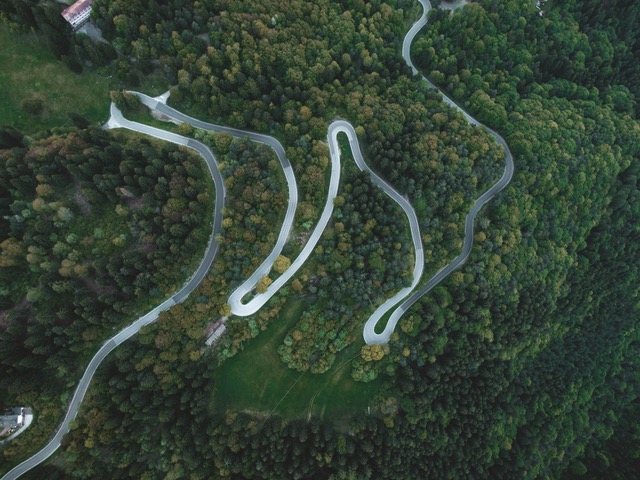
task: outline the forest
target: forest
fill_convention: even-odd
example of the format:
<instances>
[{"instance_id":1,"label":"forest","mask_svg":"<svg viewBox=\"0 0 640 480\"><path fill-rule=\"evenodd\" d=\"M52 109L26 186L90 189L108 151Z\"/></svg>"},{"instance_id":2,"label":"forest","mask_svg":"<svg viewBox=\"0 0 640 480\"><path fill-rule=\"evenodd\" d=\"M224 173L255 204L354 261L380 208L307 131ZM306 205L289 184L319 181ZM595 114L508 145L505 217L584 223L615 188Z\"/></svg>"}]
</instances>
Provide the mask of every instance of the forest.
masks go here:
<instances>
[{"instance_id":1,"label":"forest","mask_svg":"<svg viewBox=\"0 0 640 480\"><path fill-rule=\"evenodd\" d=\"M3 199L0 226L3 232L0 260L3 281L0 296L2 327L0 346L3 373L0 383L1 398L33 405L56 422L66 400L57 397L77 382L86 361L114 329L122 328L133 316L145 311L178 289L194 268L211 233L212 202L215 197L212 183L204 173L203 162L197 156L135 136L119 133L111 135L100 129L88 128L37 140L27 139L15 130L4 129L7 134L0 155L0 187ZM48 435L46 428L55 425L45 421L41 435Z\"/></svg>"},{"instance_id":2,"label":"forest","mask_svg":"<svg viewBox=\"0 0 640 480\"><path fill-rule=\"evenodd\" d=\"M252 318L229 318L227 333L214 350L203 348L205 325L227 313L226 298L270 249L285 205L283 180L271 152L241 139L195 131L190 133L212 145L229 188L221 252L209 275L192 295L116 350L98 371L79 416L56 461L37 468L24 478L251 478L401 479L430 478L632 478L638 469L640 362L639 304L640 128L638 121L638 39L631 34L640 6L621 1L550 0L542 18L532 2L479 0L453 12L435 9L412 47L414 61L427 76L478 119L505 137L516 159L515 179L478 217L473 253L468 263L413 307L385 347L363 347L359 334L374 305L405 284L412 254L404 220L394 205L346 160L334 217L312 257L288 285ZM465 216L473 200L498 178L504 163L502 150L483 129L471 127L407 67L399 53L404 33L421 12L414 0L266 1L255 4L225 0L150 2L139 0L95 0L93 18L132 71L153 62L172 86L171 104L202 119L277 136L282 142L298 178L302 205L281 265L294 258L320 211L326 186L326 125L337 116L352 121L371 167L408 197L419 215L428 277L460 252ZM163 248L193 240L180 263L187 265L205 236L175 218L205 219L212 199L198 161L176 148L88 127L60 138L29 139L12 129L2 129L2 212L2 273L22 280L4 289L0 360L6 373L38 363L30 349L69 365L99 342L118 319L96 320L109 308L124 315L135 311L135 288L145 289L144 303L175 286L163 272ZM288 298L304 301L303 313L285 332L276 352L284 364L306 376L326 373L349 346L360 353L345 363L355 381L380 381L370 412L340 418L280 415L275 404L266 411L215 408L217 372L285 318ZM7 376L0 385L0 400L16 399L30 388ZM16 446L0 450L1 472L25 455ZM177 161L162 189L156 156ZM82 303L92 286L84 280L90 272L101 279L99 299ZM58 313L72 312L78 320L46 331L41 322L56 323ZM108 216L110 228L97 239L95 223ZM138 257L156 254L156 273ZM125 164L96 162L111 152ZM45 380L52 383L60 365L53 363ZM107 249L113 257L96 259L94 249ZM158 250L147 251L145 237L153 237ZM159 206L133 208L139 198ZM70 384L49 387L59 396ZM59 306L58 288L71 304ZM86 200L92 215L87 219L81 207ZM48 402L60 409L65 397Z\"/></svg>"}]
</instances>

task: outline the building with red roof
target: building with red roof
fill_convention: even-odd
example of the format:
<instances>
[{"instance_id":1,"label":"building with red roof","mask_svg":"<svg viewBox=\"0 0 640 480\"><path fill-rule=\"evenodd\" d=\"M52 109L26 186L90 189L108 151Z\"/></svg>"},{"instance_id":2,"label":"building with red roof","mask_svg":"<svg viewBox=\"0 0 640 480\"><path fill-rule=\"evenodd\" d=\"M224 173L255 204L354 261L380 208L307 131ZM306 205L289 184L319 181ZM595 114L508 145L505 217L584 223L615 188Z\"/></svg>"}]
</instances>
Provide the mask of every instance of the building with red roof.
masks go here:
<instances>
[{"instance_id":1,"label":"building with red roof","mask_svg":"<svg viewBox=\"0 0 640 480\"><path fill-rule=\"evenodd\" d=\"M88 21L90 17L93 0L78 0L72 5L65 9L61 14L74 29L78 29Z\"/></svg>"}]
</instances>

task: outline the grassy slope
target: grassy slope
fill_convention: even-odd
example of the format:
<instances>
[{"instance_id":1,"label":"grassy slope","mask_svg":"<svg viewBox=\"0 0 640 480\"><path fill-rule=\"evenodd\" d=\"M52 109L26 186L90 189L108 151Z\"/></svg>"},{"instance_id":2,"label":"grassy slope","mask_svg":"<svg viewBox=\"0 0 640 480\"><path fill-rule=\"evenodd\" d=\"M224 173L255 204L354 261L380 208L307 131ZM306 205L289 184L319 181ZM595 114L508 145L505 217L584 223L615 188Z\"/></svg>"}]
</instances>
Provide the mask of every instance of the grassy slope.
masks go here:
<instances>
[{"instance_id":1,"label":"grassy slope","mask_svg":"<svg viewBox=\"0 0 640 480\"><path fill-rule=\"evenodd\" d=\"M86 72L80 75L74 74L52 54L44 42L35 34L29 34L10 32L5 24L0 24L0 83L3 89L3 99L0 109L0 124L9 124L27 133L33 133L40 130L58 126L71 125L68 112L76 112L93 122L106 121L108 117L110 79L102 77L92 72ZM37 95L42 97L46 105L43 113L38 116L32 116L24 112L20 106L20 102Z\"/></svg>"},{"instance_id":2,"label":"grassy slope","mask_svg":"<svg viewBox=\"0 0 640 480\"><path fill-rule=\"evenodd\" d=\"M28 134L50 128L72 125L67 113L72 112L82 115L92 122L106 122L109 116L110 90L118 89L118 81L115 76L101 76L97 72L86 69L82 74L76 75L54 56L44 41L35 34L10 32L5 24L0 23L0 84L3 90L0 106L0 124L8 124ZM160 94L168 89L168 84L161 74L154 73L142 79L142 85L135 88L153 95ZM44 100L46 106L43 112L37 116L28 115L20 106L21 101L37 96Z\"/></svg>"},{"instance_id":3,"label":"grassy slope","mask_svg":"<svg viewBox=\"0 0 640 480\"><path fill-rule=\"evenodd\" d=\"M212 401L214 410L220 412L227 409L252 411L268 414L273 412L281 415L299 417L308 415L310 411L314 415L329 419L352 414L364 414L379 386L379 382L375 381L368 384L356 383L350 377L350 360L359 353L362 341L356 342L339 354L334 367L328 372L322 375L304 374L288 369L280 360L277 350L287 332L298 320L308 303L308 299L291 297L283 307L279 319L275 321L269 329L247 343L243 351L223 364L218 370L215 380L215 393Z\"/></svg>"},{"instance_id":4,"label":"grassy slope","mask_svg":"<svg viewBox=\"0 0 640 480\"><path fill-rule=\"evenodd\" d=\"M313 305L315 300L291 297L282 310L280 316L267 331L247 343L244 350L224 363L219 369L216 378L216 390L213 400L213 409L218 412L229 409L278 414L297 417L311 414L325 418L338 418L348 415L360 415L365 413L370 405L375 412L374 397L380 387L380 380L365 384L353 381L351 377L351 360L359 354L363 341L359 340L339 353L332 369L323 375L301 374L286 367L281 361L277 351L288 331L296 324L307 305ZM339 141L342 153L343 179L347 174L346 170L354 173L357 169L345 137L341 134ZM406 236L410 240L410 233L407 225ZM307 261L313 265L313 256ZM398 206L398 215L403 215ZM356 321L364 320L357 317Z\"/></svg>"}]
</instances>

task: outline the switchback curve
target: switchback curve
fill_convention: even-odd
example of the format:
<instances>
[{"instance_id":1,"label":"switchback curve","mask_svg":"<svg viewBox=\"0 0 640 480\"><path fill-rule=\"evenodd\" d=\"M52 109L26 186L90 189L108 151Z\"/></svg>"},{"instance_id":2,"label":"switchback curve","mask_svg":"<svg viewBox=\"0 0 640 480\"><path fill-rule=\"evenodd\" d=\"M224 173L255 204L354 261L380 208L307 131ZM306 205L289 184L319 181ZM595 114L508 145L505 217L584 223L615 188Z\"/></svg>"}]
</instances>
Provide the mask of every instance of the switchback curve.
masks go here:
<instances>
[{"instance_id":1,"label":"switchback curve","mask_svg":"<svg viewBox=\"0 0 640 480\"><path fill-rule=\"evenodd\" d=\"M221 223L221 212L224 199L224 186L214 158L209 149L200 142L124 119L113 103L108 128L124 127L193 148L205 158L215 181L217 190L213 232L203 261L192 278L173 296L126 328L104 344L91 360L75 392L62 424L50 442L40 451L8 472L1 480L13 480L39 464L56 451L75 416L95 372L100 364L112 350L138 332L141 328L157 319L159 313L184 300L202 279L210 267L219 248L214 237L219 231ZM499 134L477 121L426 78L422 76L423 80L442 95L444 101L461 113L470 124L484 127L504 149L507 163L502 177L474 203L465 220L465 237L462 252L451 262L436 273L421 290L415 292L392 313L383 332L377 335L374 328L380 318L373 321L375 314L365 324L363 335L367 344L387 343L399 319L409 308L467 260L472 248L475 217L482 207L508 185L512 178L514 170L513 158L506 142ZM337 134L342 131L347 134L359 168L363 169L358 161L356 152L361 155L355 132L349 122L335 121L329 127L328 139L332 158L332 172L329 192L322 216L312 235L317 234L317 238L304 257L305 250L313 242L309 241L292 266L272 284L273 293L258 305L255 312L291 277L304 262L315 246L331 216L339 182L340 164ZM429 0L418 0L423 8L423 14L405 36L402 49L403 57L414 73L419 74L410 57L410 47L415 36L427 22L427 14L431 7ZM170 116L174 112L182 116L181 120L203 129L213 130L212 125L187 116L167 107L161 100L146 97L156 104L153 108ZM278 149L265 140L274 138L237 130L226 127L215 126L218 131L225 131L236 136L246 136L253 140L270 145L278 153ZM422 255L422 245L417 245L414 238L414 246L416 253L416 263L414 267L414 281L409 291L415 288L418 255ZM389 194L384 185L389 186L366 166L363 161L364 166L378 185ZM410 226L413 222L408 210L394 196L390 195L399 203L409 218ZM211 156L212 165L206 157L205 148ZM380 317L395 304L397 300L382 313ZM263 137L259 139L252 139L252 135ZM291 268L302 258L296 268ZM394 298L407 290L403 289ZM254 288L254 284L245 293ZM142 100L142 94L137 94Z\"/></svg>"},{"instance_id":2,"label":"switchback curve","mask_svg":"<svg viewBox=\"0 0 640 480\"><path fill-rule=\"evenodd\" d=\"M353 155L359 170L368 172L372 181L397 203L401 206L408 218L415 254L412 284L384 302L367 321L365 331L372 332L365 338L374 343L386 343L391 333L375 334L374 327L383 316L414 289L421 277L424 265L423 251L417 217L414 210L408 202L386 182L371 170L363 159L355 131L351 124L343 120L336 120L329 125L327 139L330 150L331 166L330 182L326 201L320 218L300 253L287 270L269 285L265 292L257 294L246 305L241 302L242 298L253 289L259 280L271 270L273 263L284 247L292 224L297 204L297 194L292 170L280 143L272 137L260 134L207 123L184 114L166 105L162 101L137 92L129 92L138 96L143 104L175 120L185 122L197 128L228 133L237 137L246 137L251 140L269 145L276 151L285 172L291 172L291 181L287 178L290 193L287 214L276 245L269 256L247 280L231 294L228 302L234 315L247 316L256 312L295 275L314 250L332 216L334 205L334 200L338 193L341 163L337 135L342 131L348 138Z\"/></svg>"},{"instance_id":3,"label":"switchback curve","mask_svg":"<svg viewBox=\"0 0 640 480\"><path fill-rule=\"evenodd\" d=\"M424 287L414 293L391 315L387 327L391 325L395 326L400 318L409 308L441 282L450 274L466 262L470 254L473 245L474 223L477 214L485 204L491 200L509 184L513 176L514 170L513 157L507 144L503 137L493 130L479 122L469 114L437 87L426 77L421 75L423 81L442 95L443 101L461 113L469 124L483 127L492 135L505 152L505 168L500 179L482 195L476 200L465 219L465 236L462 251L454 260L441 269L432 277L428 280ZM427 23L427 14L432 7L429 0L418 0L423 8L423 13L419 20L412 26L403 41L402 54L405 61L411 67L414 74L420 73L411 60L410 51L411 45L416 35Z\"/></svg>"},{"instance_id":4,"label":"switchback curve","mask_svg":"<svg viewBox=\"0 0 640 480\"><path fill-rule=\"evenodd\" d=\"M228 300L232 315L249 316L256 312L275 294L280 287L270 286L264 293L256 293L254 297L246 303L241 302L244 296L253 291L255 287L262 277L268 275L286 243L292 227L298 202L298 193L296 179L291 165L287 157L283 146L276 138L266 135L205 122L185 114L165 104L168 93L158 98L153 98L139 92L130 91L139 98L144 105L168 117L191 125L196 128L209 131L222 132L238 138L246 138L257 143L265 144L274 150L282 167L287 184L289 200L283 223L275 245L270 253L257 268L252 275L233 291Z\"/></svg>"}]
</instances>

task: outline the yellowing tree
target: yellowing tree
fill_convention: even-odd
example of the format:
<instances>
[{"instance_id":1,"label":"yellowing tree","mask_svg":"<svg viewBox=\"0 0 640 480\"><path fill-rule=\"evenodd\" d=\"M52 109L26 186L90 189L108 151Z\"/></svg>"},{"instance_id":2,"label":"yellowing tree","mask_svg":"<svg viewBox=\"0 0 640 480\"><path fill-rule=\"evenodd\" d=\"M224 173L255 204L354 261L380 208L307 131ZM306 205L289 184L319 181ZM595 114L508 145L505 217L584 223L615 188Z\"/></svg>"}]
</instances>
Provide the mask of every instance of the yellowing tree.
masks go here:
<instances>
[{"instance_id":1,"label":"yellowing tree","mask_svg":"<svg viewBox=\"0 0 640 480\"><path fill-rule=\"evenodd\" d=\"M292 287L294 291L298 293L302 291L303 289L303 285L298 279L294 279L294 280L292 283Z\"/></svg>"},{"instance_id":2,"label":"yellowing tree","mask_svg":"<svg viewBox=\"0 0 640 480\"><path fill-rule=\"evenodd\" d=\"M272 280L267 276L263 276L257 284L256 287L256 291L259 293L265 293L268 287L272 282Z\"/></svg>"},{"instance_id":3,"label":"yellowing tree","mask_svg":"<svg viewBox=\"0 0 640 480\"><path fill-rule=\"evenodd\" d=\"M192 136L194 131L194 129L190 124L186 123L181 123L178 127L178 131L180 135L187 136Z\"/></svg>"},{"instance_id":4,"label":"yellowing tree","mask_svg":"<svg viewBox=\"0 0 640 480\"><path fill-rule=\"evenodd\" d=\"M51 185L47 184L40 184L36 186L36 193L41 196L44 197L49 197L53 195L54 191L53 187Z\"/></svg>"},{"instance_id":5,"label":"yellowing tree","mask_svg":"<svg viewBox=\"0 0 640 480\"><path fill-rule=\"evenodd\" d=\"M221 316L229 316L231 313L231 308L229 304L227 303L226 303L220 307L219 311Z\"/></svg>"},{"instance_id":6,"label":"yellowing tree","mask_svg":"<svg viewBox=\"0 0 640 480\"><path fill-rule=\"evenodd\" d=\"M23 253L23 248L21 244L16 240L12 238L8 238L0 244L0 267L16 266L20 258Z\"/></svg>"},{"instance_id":7,"label":"yellowing tree","mask_svg":"<svg viewBox=\"0 0 640 480\"><path fill-rule=\"evenodd\" d=\"M361 349L361 357L364 361L368 362L373 361L378 361L382 359L385 354L383 346L379 345L364 345Z\"/></svg>"},{"instance_id":8,"label":"yellowing tree","mask_svg":"<svg viewBox=\"0 0 640 480\"><path fill-rule=\"evenodd\" d=\"M228 153L229 148L233 140L232 136L226 133L222 132L215 135L214 140L216 149L220 154L224 154Z\"/></svg>"},{"instance_id":9,"label":"yellowing tree","mask_svg":"<svg viewBox=\"0 0 640 480\"><path fill-rule=\"evenodd\" d=\"M290 267L291 263L290 258L289 260L286 256L280 255L275 259L274 266L275 271L281 274L287 270Z\"/></svg>"}]
</instances>

